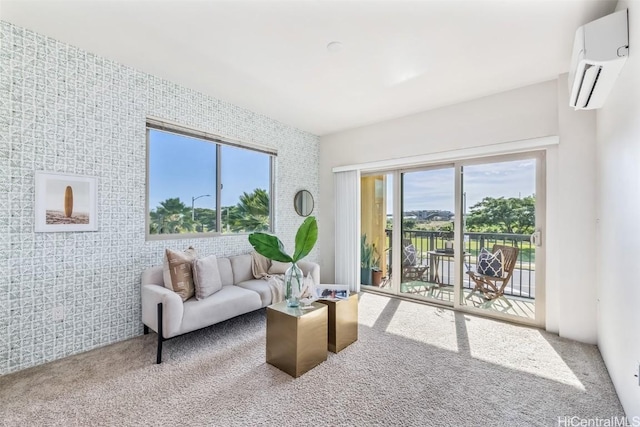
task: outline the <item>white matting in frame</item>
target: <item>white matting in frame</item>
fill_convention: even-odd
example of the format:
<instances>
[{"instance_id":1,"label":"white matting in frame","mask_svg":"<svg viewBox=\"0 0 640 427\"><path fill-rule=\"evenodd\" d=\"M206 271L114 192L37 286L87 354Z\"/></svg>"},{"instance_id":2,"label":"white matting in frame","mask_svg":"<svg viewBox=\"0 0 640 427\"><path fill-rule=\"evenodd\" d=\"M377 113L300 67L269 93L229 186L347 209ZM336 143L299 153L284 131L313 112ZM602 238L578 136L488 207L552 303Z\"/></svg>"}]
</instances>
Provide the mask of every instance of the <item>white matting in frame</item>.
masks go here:
<instances>
[{"instance_id":1,"label":"white matting in frame","mask_svg":"<svg viewBox=\"0 0 640 427\"><path fill-rule=\"evenodd\" d=\"M50 172L36 171L35 176L35 232L42 232L97 231L97 177Z\"/></svg>"}]
</instances>

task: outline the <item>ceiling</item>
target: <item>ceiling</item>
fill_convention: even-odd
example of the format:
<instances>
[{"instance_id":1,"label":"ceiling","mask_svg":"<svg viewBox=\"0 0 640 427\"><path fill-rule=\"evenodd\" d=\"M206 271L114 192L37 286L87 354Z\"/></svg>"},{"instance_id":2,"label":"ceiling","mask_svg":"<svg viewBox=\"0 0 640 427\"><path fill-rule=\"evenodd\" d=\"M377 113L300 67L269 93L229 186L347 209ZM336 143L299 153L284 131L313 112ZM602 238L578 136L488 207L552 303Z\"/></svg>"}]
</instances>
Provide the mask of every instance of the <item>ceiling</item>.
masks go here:
<instances>
[{"instance_id":1,"label":"ceiling","mask_svg":"<svg viewBox=\"0 0 640 427\"><path fill-rule=\"evenodd\" d=\"M616 0L516 0L494 1L475 0L415 1L280 1L258 0L211 1L71 0L57 1L1 0L0 17L4 20L36 31L118 62L227 101L317 135L322 135L423 111L551 79L568 70L574 33L577 27L614 10ZM342 41L343 49L330 53L325 46L332 41Z\"/></svg>"}]
</instances>

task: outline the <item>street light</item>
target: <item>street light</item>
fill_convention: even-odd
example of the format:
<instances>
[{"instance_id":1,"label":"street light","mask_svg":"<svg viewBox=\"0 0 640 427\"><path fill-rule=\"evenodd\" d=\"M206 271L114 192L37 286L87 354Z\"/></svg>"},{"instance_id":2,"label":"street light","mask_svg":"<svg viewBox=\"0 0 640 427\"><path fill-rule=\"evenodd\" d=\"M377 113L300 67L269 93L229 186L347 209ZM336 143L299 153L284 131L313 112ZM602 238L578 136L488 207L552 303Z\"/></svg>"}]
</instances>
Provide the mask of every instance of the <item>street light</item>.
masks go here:
<instances>
[{"instance_id":1,"label":"street light","mask_svg":"<svg viewBox=\"0 0 640 427\"><path fill-rule=\"evenodd\" d=\"M195 215L194 204L195 200L196 200L203 197L211 197L211 195L207 194L203 195L201 195L196 197L192 196L192 221L195 221Z\"/></svg>"},{"instance_id":2,"label":"street light","mask_svg":"<svg viewBox=\"0 0 640 427\"><path fill-rule=\"evenodd\" d=\"M226 207L226 231L229 232L229 216L230 206L228 207Z\"/></svg>"}]
</instances>

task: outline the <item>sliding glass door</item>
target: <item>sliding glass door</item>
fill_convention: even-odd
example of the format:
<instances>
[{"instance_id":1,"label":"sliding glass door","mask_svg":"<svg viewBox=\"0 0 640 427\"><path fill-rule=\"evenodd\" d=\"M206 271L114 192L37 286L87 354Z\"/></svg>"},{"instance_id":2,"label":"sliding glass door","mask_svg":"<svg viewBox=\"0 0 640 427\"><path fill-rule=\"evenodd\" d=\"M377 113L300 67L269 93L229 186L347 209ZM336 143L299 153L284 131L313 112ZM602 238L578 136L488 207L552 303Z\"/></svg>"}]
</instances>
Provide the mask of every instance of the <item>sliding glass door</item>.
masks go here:
<instances>
[{"instance_id":1,"label":"sliding glass door","mask_svg":"<svg viewBox=\"0 0 640 427\"><path fill-rule=\"evenodd\" d=\"M478 310L507 315L535 322L540 296L536 286L543 263L541 235L544 217L544 187L538 184L542 182L543 160L542 155L523 155L497 159L468 162L462 166L462 185L464 249L469 255L469 264L465 266L466 272L459 304Z\"/></svg>"},{"instance_id":2,"label":"sliding glass door","mask_svg":"<svg viewBox=\"0 0 640 427\"><path fill-rule=\"evenodd\" d=\"M544 152L537 152L481 159L463 160L447 164L361 175L361 282L364 288L449 306L461 310L538 325L542 325L544 317L544 248L541 243L544 227L545 197Z\"/></svg>"},{"instance_id":3,"label":"sliding glass door","mask_svg":"<svg viewBox=\"0 0 640 427\"><path fill-rule=\"evenodd\" d=\"M455 171L453 165L448 165L421 170L405 171L401 173L401 209L402 215L401 238L400 294L408 295L453 304L453 288L457 276L454 262L455 196Z\"/></svg>"}]
</instances>

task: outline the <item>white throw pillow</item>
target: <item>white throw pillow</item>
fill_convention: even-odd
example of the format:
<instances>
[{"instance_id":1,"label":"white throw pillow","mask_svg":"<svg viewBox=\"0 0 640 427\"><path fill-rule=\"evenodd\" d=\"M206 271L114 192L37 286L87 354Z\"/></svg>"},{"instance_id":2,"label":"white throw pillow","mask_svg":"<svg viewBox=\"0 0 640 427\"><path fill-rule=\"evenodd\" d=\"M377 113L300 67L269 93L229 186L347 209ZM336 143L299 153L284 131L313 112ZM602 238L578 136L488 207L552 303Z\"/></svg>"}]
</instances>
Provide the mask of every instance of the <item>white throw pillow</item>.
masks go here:
<instances>
[{"instance_id":1,"label":"white throw pillow","mask_svg":"<svg viewBox=\"0 0 640 427\"><path fill-rule=\"evenodd\" d=\"M291 263L280 262L278 261L272 260L271 262L271 266L268 271L268 274L285 274L286 270L291 266Z\"/></svg>"},{"instance_id":2,"label":"white throw pillow","mask_svg":"<svg viewBox=\"0 0 640 427\"><path fill-rule=\"evenodd\" d=\"M192 265L193 269L193 276L195 287L195 295L197 300L202 300L222 289L222 282L220 273L218 267L217 257L215 255L211 255L204 258L194 260Z\"/></svg>"}]
</instances>

